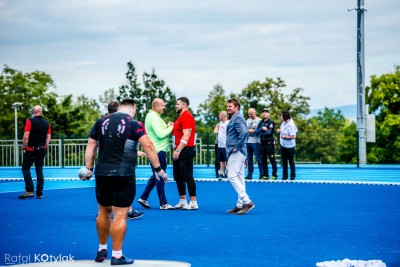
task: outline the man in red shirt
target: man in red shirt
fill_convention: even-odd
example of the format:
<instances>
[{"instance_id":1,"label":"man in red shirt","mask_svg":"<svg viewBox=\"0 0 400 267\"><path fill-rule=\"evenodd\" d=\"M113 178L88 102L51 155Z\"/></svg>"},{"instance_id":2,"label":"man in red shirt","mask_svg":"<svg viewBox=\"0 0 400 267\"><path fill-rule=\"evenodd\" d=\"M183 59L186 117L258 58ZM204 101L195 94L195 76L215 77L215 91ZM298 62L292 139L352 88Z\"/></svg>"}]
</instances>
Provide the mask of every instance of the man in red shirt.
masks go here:
<instances>
[{"instance_id":1,"label":"man in red shirt","mask_svg":"<svg viewBox=\"0 0 400 267\"><path fill-rule=\"evenodd\" d=\"M180 202L174 207L178 209L193 210L198 210L196 194L196 186L193 174L193 161L196 154L195 140L196 126L194 118L188 109L189 105L189 99L185 97L181 97L177 99L176 108L176 112L180 115L174 124L173 134L175 138L173 158L173 173L174 177L180 197ZM190 204L187 203L186 194L186 184L190 198Z\"/></svg>"},{"instance_id":2,"label":"man in red shirt","mask_svg":"<svg viewBox=\"0 0 400 267\"><path fill-rule=\"evenodd\" d=\"M36 198L41 200L43 197L43 191L44 183L43 168L46 151L51 139L51 130L49 122L42 118L42 106L36 105L32 110L33 117L27 119L24 129L23 144L23 156L22 171L25 182L25 192L17 198L22 199L26 199L34 196L34 186L30 170L34 162L35 164L35 169L37 177Z\"/></svg>"}]
</instances>

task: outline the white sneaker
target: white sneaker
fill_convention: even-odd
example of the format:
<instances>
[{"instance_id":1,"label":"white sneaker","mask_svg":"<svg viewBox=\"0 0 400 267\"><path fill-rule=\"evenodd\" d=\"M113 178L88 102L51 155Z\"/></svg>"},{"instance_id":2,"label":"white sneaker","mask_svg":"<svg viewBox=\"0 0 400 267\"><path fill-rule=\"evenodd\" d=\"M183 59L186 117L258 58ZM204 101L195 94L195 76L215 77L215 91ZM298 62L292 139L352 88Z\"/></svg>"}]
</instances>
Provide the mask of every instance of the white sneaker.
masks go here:
<instances>
[{"instance_id":1,"label":"white sneaker","mask_svg":"<svg viewBox=\"0 0 400 267\"><path fill-rule=\"evenodd\" d=\"M185 206L187 207L182 207L182 209L187 210L197 210L198 208L198 206L197 201L189 201L191 202L187 205Z\"/></svg>"},{"instance_id":2,"label":"white sneaker","mask_svg":"<svg viewBox=\"0 0 400 267\"><path fill-rule=\"evenodd\" d=\"M144 207L145 208L150 209L151 208L148 202L147 201L140 198L138 199L138 203Z\"/></svg>"},{"instance_id":3,"label":"white sneaker","mask_svg":"<svg viewBox=\"0 0 400 267\"><path fill-rule=\"evenodd\" d=\"M160 206L160 210L173 210L177 209L173 206L167 203L167 204Z\"/></svg>"},{"instance_id":4,"label":"white sneaker","mask_svg":"<svg viewBox=\"0 0 400 267\"><path fill-rule=\"evenodd\" d=\"M177 209L182 209L186 207L187 206L188 206L187 202L186 201L184 202L180 201L177 205L174 206L176 210Z\"/></svg>"}]
</instances>

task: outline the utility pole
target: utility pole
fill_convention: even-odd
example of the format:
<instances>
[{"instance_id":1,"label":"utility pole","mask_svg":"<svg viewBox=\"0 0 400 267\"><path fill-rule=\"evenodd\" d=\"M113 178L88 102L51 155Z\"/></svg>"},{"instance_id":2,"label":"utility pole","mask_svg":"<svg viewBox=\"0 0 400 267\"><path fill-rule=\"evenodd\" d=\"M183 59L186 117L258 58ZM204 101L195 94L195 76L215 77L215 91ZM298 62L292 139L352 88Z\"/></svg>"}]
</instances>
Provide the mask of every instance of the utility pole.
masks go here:
<instances>
[{"instance_id":1,"label":"utility pole","mask_svg":"<svg viewBox=\"0 0 400 267\"><path fill-rule=\"evenodd\" d=\"M358 145L357 168L361 164L367 164L366 155L366 117L365 94L365 79L364 75L365 71L364 36L364 12L367 11L364 7L364 0L357 0L357 7L349 10L357 10L357 76L357 127Z\"/></svg>"}]
</instances>

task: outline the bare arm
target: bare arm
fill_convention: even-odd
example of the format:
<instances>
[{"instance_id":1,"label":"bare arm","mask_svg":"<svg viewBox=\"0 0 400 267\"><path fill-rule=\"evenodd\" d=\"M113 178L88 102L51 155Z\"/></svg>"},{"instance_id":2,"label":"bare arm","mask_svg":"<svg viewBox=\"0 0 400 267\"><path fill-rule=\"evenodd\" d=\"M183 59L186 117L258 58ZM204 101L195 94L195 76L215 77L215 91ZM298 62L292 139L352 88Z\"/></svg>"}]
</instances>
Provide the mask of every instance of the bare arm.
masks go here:
<instances>
[{"instance_id":1,"label":"bare arm","mask_svg":"<svg viewBox=\"0 0 400 267\"><path fill-rule=\"evenodd\" d=\"M89 138L86 148L85 153L85 164L86 168L90 170L89 176L86 178L90 179L93 173L92 171L94 164L95 154L97 146L97 142L95 139Z\"/></svg>"},{"instance_id":2,"label":"bare arm","mask_svg":"<svg viewBox=\"0 0 400 267\"><path fill-rule=\"evenodd\" d=\"M29 131L25 131L24 133L23 140L23 149L26 149L28 146L28 142L30 133Z\"/></svg>"}]
</instances>

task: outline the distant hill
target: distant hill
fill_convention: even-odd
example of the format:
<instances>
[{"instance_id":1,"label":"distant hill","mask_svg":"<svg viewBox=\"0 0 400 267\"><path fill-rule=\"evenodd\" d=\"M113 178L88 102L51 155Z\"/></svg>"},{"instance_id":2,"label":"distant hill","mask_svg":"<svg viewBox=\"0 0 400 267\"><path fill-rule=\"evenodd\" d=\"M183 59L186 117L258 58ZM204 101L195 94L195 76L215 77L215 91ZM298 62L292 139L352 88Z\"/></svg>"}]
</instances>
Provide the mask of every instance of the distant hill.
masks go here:
<instances>
[{"instance_id":1,"label":"distant hill","mask_svg":"<svg viewBox=\"0 0 400 267\"><path fill-rule=\"evenodd\" d=\"M329 107L327 108L332 109L336 111L339 110L341 111L345 118L355 121L356 121L357 117L357 105L343 105L345 106ZM325 108L321 108L319 109L312 109L307 117L312 117L317 115L319 111L321 111L323 112Z\"/></svg>"}]
</instances>

